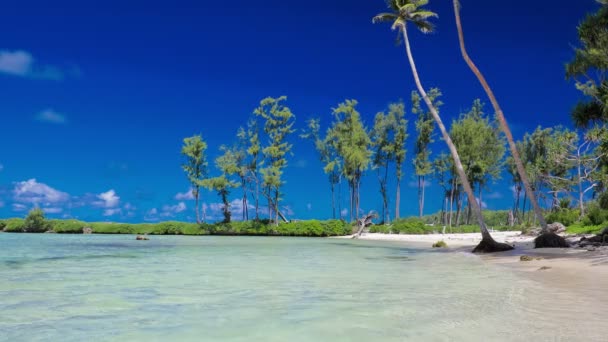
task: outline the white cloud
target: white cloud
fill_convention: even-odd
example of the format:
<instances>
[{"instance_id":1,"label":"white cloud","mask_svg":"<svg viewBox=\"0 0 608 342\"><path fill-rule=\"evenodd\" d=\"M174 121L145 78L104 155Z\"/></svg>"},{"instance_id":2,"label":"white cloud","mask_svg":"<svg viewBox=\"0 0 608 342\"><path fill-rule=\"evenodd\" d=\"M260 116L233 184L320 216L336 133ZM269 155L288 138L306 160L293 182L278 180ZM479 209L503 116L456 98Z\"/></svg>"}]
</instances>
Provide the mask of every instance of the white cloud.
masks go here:
<instances>
[{"instance_id":1,"label":"white cloud","mask_svg":"<svg viewBox=\"0 0 608 342\"><path fill-rule=\"evenodd\" d=\"M55 214L63 212L63 208L57 207L49 207L41 209L47 214Z\"/></svg>"},{"instance_id":2,"label":"white cloud","mask_svg":"<svg viewBox=\"0 0 608 342\"><path fill-rule=\"evenodd\" d=\"M193 200L195 199L192 191L194 189L190 188L185 192L181 193L178 193L174 196L175 200L181 201L188 200Z\"/></svg>"},{"instance_id":3,"label":"white cloud","mask_svg":"<svg viewBox=\"0 0 608 342\"><path fill-rule=\"evenodd\" d=\"M97 195L97 198L101 201L96 201L94 204L100 207L109 208L114 208L118 206L120 201L120 197L116 194L115 190L112 189L108 191Z\"/></svg>"},{"instance_id":4,"label":"white cloud","mask_svg":"<svg viewBox=\"0 0 608 342\"><path fill-rule=\"evenodd\" d=\"M12 207L13 211L15 211L19 212L27 210L27 206L26 206L22 204L17 203L13 203Z\"/></svg>"},{"instance_id":5,"label":"white cloud","mask_svg":"<svg viewBox=\"0 0 608 342\"><path fill-rule=\"evenodd\" d=\"M477 197L475 197L476 202L477 200L478 205L480 205L482 209L487 209L487 207L488 207L486 202L482 201L480 202L479 198Z\"/></svg>"},{"instance_id":6,"label":"white cloud","mask_svg":"<svg viewBox=\"0 0 608 342\"><path fill-rule=\"evenodd\" d=\"M416 179L415 181L411 181L407 183L408 187L413 188L418 188L418 182ZM427 180L424 180L423 185L426 188L430 187L432 185L431 181Z\"/></svg>"},{"instance_id":7,"label":"white cloud","mask_svg":"<svg viewBox=\"0 0 608 342\"><path fill-rule=\"evenodd\" d=\"M148 210L144 216L144 220L147 221L157 221L159 220L158 216L158 212L157 208L153 208L149 210Z\"/></svg>"},{"instance_id":8,"label":"white cloud","mask_svg":"<svg viewBox=\"0 0 608 342\"><path fill-rule=\"evenodd\" d=\"M306 168L308 164L307 160L301 159L299 160L295 163L295 167L300 168Z\"/></svg>"},{"instance_id":9,"label":"white cloud","mask_svg":"<svg viewBox=\"0 0 608 342\"><path fill-rule=\"evenodd\" d=\"M2 164L0 164L0 172L4 170L4 165Z\"/></svg>"},{"instance_id":10,"label":"white cloud","mask_svg":"<svg viewBox=\"0 0 608 342\"><path fill-rule=\"evenodd\" d=\"M55 124L63 124L67 123L67 121L65 115L61 113L57 112L52 109L47 109L43 111L42 111L35 116L35 118L37 121Z\"/></svg>"},{"instance_id":11,"label":"white cloud","mask_svg":"<svg viewBox=\"0 0 608 342\"><path fill-rule=\"evenodd\" d=\"M307 203L307 207L306 205L308 211L311 211L312 209L312 204L311 203Z\"/></svg>"},{"instance_id":12,"label":"white cloud","mask_svg":"<svg viewBox=\"0 0 608 342\"><path fill-rule=\"evenodd\" d=\"M503 194L499 192L493 192L483 196L484 198L491 199L499 199L503 198Z\"/></svg>"},{"instance_id":13,"label":"white cloud","mask_svg":"<svg viewBox=\"0 0 608 342\"><path fill-rule=\"evenodd\" d=\"M3 73L14 76L40 79L57 80L61 80L64 78L64 74L58 67L37 64L34 58L29 52L21 50L10 51L8 50L0 50L0 73Z\"/></svg>"},{"instance_id":14,"label":"white cloud","mask_svg":"<svg viewBox=\"0 0 608 342\"><path fill-rule=\"evenodd\" d=\"M5 202L1 201L0 202L0 208L4 207L5 206Z\"/></svg>"},{"instance_id":15,"label":"white cloud","mask_svg":"<svg viewBox=\"0 0 608 342\"><path fill-rule=\"evenodd\" d=\"M186 210L188 208L187 207L184 202L179 202L178 204L169 206L170 205L167 205L163 206L162 211L160 215L163 217L171 217Z\"/></svg>"},{"instance_id":16,"label":"white cloud","mask_svg":"<svg viewBox=\"0 0 608 342\"><path fill-rule=\"evenodd\" d=\"M342 209L340 213L341 217L345 217L347 216L349 211L347 210L349 209L345 208L343 209Z\"/></svg>"},{"instance_id":17,"label":"white cloud","mask_svg":"<svg viewBox=\"0 0 608 342\"><path fill-rule=\"evenodd\" d=\"M14 51L10 51L2 50L0 53L0 72L18 76L27 76L31 69L34 61L32 56L27 52L20 50Z\"/></svg>"},{"instance_id":18,"label":"white cloud","mask_svg":"<svg viewBox=\"0 0 608 342\"><path fill-rule=\"evenodd\" d=\"M35 178L29 180L15 183L15 186L13 190L14 202L36 204L54 204L68 201L70 197L68 194L57 190L43 183L38 183Z\"/></svg>"},{"instance_id":19,"label":"white cloud","mask_svg":"<svg viewBox=\"0 0 608 342\"><path fill-rule=\"evenodd\" d=\"M123 213L121 208L111 208L109 209L105 209L103 213L103 216L112 216Z\"/></svg>"}]
</instances>

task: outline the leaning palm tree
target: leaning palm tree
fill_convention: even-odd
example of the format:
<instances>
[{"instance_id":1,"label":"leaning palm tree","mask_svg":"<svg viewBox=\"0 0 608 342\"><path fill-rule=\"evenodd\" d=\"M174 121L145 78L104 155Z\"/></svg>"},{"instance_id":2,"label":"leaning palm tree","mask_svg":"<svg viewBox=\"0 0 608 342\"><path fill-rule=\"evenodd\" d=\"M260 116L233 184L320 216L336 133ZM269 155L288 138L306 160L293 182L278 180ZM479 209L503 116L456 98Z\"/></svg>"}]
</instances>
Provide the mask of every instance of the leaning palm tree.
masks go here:
<instances>
[{"instance_id":1,"label":"leaning palm tree","mask_svg":"<svg viewBox=\"0 0 608 342\"><path fill-rule=\"evenodd\" d=\"M425 34L433 31L433 24L429 22L430 18L437 17L436 13L421 8L428 4L428 0L386 0L390 12L386 13L381 13L373 18L373 23L384 22L392 22L392 30L398 30L404 41L406 52L418 91L424 100L440 130L445 141L451 153L459 178L468 197L469 202L478 219L482 236L482 240L472 252L491 252L509 250L514 247L503 243L496 242L491 236L483 220L480 204L477 201L467 178L458 153L436 109L431 101L422 85L419 77L414 59L412 55L407 28L407 24L412 23Z\"/></svg>"},{"instance_id":2,"label":"leaning palm tree","mask_svg":"<svg viewBox=\"0 0 608 342\"><path fill-rule=\"evenodd\" d=\"M453 0L454 10L461 52L464 60L480 82L490 100L495 111L501 128L507 138L510 149L517 171L524 186L527 195L533 207L536 216L542 228L541 232L545 233L548 231L546 222L543 216L542 212L535 195L530 185L526 171L522 162L515 142L510 129L507 123L502 110L500 107L494 94L483 75L471 59L468 54L465 46L464 37L460 16L460 4L459 0Z\"/></svg>"}]
</instances>

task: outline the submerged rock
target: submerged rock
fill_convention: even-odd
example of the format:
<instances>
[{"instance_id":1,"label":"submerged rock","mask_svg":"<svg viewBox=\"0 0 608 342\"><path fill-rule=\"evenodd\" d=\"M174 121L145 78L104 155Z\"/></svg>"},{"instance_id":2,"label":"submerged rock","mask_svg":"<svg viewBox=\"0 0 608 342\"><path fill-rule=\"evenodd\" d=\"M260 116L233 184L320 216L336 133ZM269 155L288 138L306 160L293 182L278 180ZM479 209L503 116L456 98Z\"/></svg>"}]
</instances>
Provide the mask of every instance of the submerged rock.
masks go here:
<instances>
[{"instance_id":1,"label":"submerged rock","mask_svg":"<svg viewBox=\"0 0 608 342\"><path fill-rule=\"evenodd\" d=\"M149 240L149 238L147 236L143 235L137 235L136 240Z\"/></svg>"},{"instance_id":2,"label":"submerged rock","mask_svg":"<svg viewBox=\"0 0 608 342\"><path fill-rule=\"evenodd\" d=\"M520 256L520 261L532 261L535 259L531 256L525 255L521 255L523 256Z\"/></svg>"},{"instance_id":3,"label":"submerged rock","mask_svg":"<svg viewBox=\"0 0 608 342\"><path fill-rule=\"evenodd\" d=\"M539 268L538 271L548 270L552 268L548 266L543 266Z\"/></svg>"}]
</instances>

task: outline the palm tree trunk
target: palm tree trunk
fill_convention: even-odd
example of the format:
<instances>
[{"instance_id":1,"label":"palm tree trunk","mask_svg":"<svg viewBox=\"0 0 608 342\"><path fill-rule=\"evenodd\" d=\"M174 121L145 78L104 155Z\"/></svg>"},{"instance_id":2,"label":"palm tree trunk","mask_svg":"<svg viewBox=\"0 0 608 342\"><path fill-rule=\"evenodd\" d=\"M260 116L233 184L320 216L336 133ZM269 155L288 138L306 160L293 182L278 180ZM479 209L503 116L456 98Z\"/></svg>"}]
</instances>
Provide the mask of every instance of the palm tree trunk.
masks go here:
<instances>
[{"instance_id":1,"label":"palm tree trunk","mask_svg":"<svg viewBox=\"0 0 608 342\"><path fill-rule=\"evenodd\" d=\"M342 175L339 176L338 189L338 212L341 220L343 219L342 210L342 201L341 203L342 195Z\"/></svg>"},{"instance_id":2,"label":"palm tree trunk","mask_svg":"<svg viewBox=\"0 0 608 342\"><path fill-rule=\"evenodd\" d=\"M509 245L497 243L492 237L487 228L483 220L480 207L475 200L475 197L462 165L461 161L455 146L444 125L437 111L422 85L418 75L415 63L411 51L406 25L402 25L401 27L404 38L407 54L417 88L424 100L440 130L445 141L451 153L458 174L468 198L477 217L482 237L482 241L472 252L489 252L512 249Z\"/></svg>"},{"instance_id":3,"label":"palm tree trunk","mask_svg":"<svg viewBox=\"0 0 608 342\"><path fill-rule=\"evenodd\" d=\"M199 204L199 196L200 194L198 190L195 190L195 206L196 220L197 224L198 224L202 223L200 221Z\"/></svg>"},{"instance_id":4,"label":"palm tree trunk","mask_svg":"<svg viewBox=\"0 0 608 342\"><path fill-rule=\"evenodd\" d=\"M543 216L542 211L532 190L527 174L520 157L514 140L512 134L501 109L494 94L483 75L470 58L467 53L464 41L464 36L460 18L460 11L459 0L453 0L454 10L459 39L460 47L463 58L471 70L476 76L487 94L493 106L501 128L507 139L517 170L534 209L535 214L539 221L541 226L541 233L547 232L547 224Z\"/></svg>"},{"instance_id":5,"label":"palm tree trunk","mask_svg":"<svg viewBox=\"0 0 608 342\"><path fill-rule=\"evenodd\" d=\"M384 223L390 223L390 215L388 207L388 188L387 186L388 178L389 162L388 161L385 167L384 181L383 179L384 185L383 195L384 199L384 210L385 214Z\"/></svg>"},{"instance_id":6,"label":"palm tree trunk","mask_svg":"<svg viewBox=\"0 0 608 342\"><path fill-rule=\"evenodd\" d=\"M399 219L400 217L400 180L398 177L396 186L395 209L395 219Z\"/></svg>"},{"instance_id":7,"label":"palm tree trunk","mask_svg":"<svg viewBox=\"0 0 608 342\"><path fill-rule=\"evenodd\" d=\"M584 201L584 193L582 181L582 173L581 169L582 169L580 157L580 154L578 157L578 169L577 167L578 177L579 197L579 201L580 215L582 218L585 214L585 209L583 199Z\"/></svg>"},{"instance_id":8,"label":"palm tree trunk","mask_svg":"<svg viewBox=\"0 0 608 342\"><path fill-rule=\"evenodd\" d=\"M420 217L421 219L424 214L424 210L425 196L425 186L426 188L425 180L425 176L422 176L422 192L420 209L420 213L421 217Z\"/></svg>"},{"instance_id":9,"label":"palm tree trunk","mask_svg":"<svg viewBox=\"0 0 608 342\"><path fill-rule=\"evenodd\" d=\"M419 213L419 217L421 220L422 216L422 197L421 176L418 176L418 195Z\"/></svg>"},{"instance_id":10,"label":"palm tree trunk","mask_svg":"<svg viewBox=\"0 0 608 342\"><path fill-rule=\"evenodd\" d=\"M335 219L336 219L336 215L335 196L335 184L332 179L331 184L331 194L332 212L332 218Z\"/></svg>"},{"instance_id":11,"label":"palm tree trunk","mask_svg":"<svg viewBox=\"0 0 608 342\"><path fill-rule=\"evenodd\" d=\"M450 193L450 206L449 221L449 225L450 229L452 227L453 217L453 206L454 202L455 186L455 180L453 177Z\"/></svg>"}]
</instances>

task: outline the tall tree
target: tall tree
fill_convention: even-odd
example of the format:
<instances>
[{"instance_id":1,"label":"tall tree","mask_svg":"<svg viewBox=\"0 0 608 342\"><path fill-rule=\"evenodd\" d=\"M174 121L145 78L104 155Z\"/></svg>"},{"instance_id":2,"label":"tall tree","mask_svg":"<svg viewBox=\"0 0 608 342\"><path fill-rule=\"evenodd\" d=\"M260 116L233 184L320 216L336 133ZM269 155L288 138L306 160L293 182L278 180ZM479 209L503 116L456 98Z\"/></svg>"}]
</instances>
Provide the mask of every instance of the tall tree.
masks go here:
<instances>
[{"instance_id":1,"label":"tall tree","mask_svg":"<svg viewBox=\"0 0 608 342\"><path fill-rule=\"evenodd\" d=\"M392 123L395 125L394 130L394 137L390 145L393 155L394 153L396 185L395 210L395 217L397 220L400 216L401 181L403 176L403 165L405 161L407 151L405 146L408 135L407 132L407 124L408 122L405 118L405 107L403 102L389 104L389 114L392 118Z\"/></svg>"},{"instance_id":2,"label":"tall tree","mask_svg":"<svg viewBox=\"0 0 608 342\"><path fill-rule=\"evenodd\" d=\"M341 170L339 161L336 154L335 148L327 138L327 137L322 138L320 135L320 119L311 119L307 121L307 127L300 136L305 139L310 139L313 143L321 161L324 166L324 172L327 174L330 185L331 192L332 214L332 218L335 219L336 215L335 187L339 183Z\"/></svg>"},{"instance_id":3,"label":"tall tree","mask_svg":"<svg viewBox=\"0 0 608 342\"><path fill-rule=\"evenodd\" d=\"M490 252L508 250L514 248L506 244L498 243L493 239L484 222L480 207L476 201L471 187L468 181L460 160L458 153L436 109L421 83L413 56L411 50L407 28L407 23L412 23L424 33L433 31L433 26L427 19L438 16L436 13L425 10L421 7L428 4L428 0L388 0L387 3L391 13L381 13L373 18L373 22L392 22L392 28L400 31L404 40L407 55L412 72L418 91L424 100L440 130L454 160L454 163L461 181L471 203L474 211L478 219L482 236L482 240L478 246L474 249L474 252Z\"/></svg>"},{"instance_id":4,"label":"tall tree","mask_svg":"<svg viewBox=\"0 0 608 342\"><path fill-rule=\"evenodd\" d=\"M391 144L391 138L394 134L393 130L395 126L391 114L388 115L383 112L380 112L375 115L374 125L371 131L371 144L373 148L372 169L376 169L383 204L382 209L382 219L384 223L390 223L390 216L388 210L388 195L387 188L389 164L394 160L394 153Z\"/></svg>"},{"instance_id":5,"label":"tall tree","mask_svg":"<svg viewBox=\"0 0 608 342\"><path fill-rule=\"evenodd\" d=\"M434 121L431 113L427 111L422 111L420 95L414 90L411 95L412 105L412 113L418 116L415 125L417 136L415 144L415 157L413 160L414 168L418 183L418 192L419 218L423 218L424 206L424 199L426 183L425 177L432 173L433 169L430 159L431 151L429 146L433 141ZM429 91L428 95L437 110L443 103L438 99L441 95L439 88L433 88Z\"/></svg>"},{"instance_id":6,"label":"tall tree","mask_svg":"<svg viewBox=\"0 0 608 342\"><path fill-rule=\"evenodd\" d=\"M576 126L584 128L595 122L608 123L608 81L607 77L608 69L608 0L597 0L601 7L597 12L589 15L582 21L577 30L581 46L575 49L575 56L566 66L566 77L576 80L576 87L587 96L587 100L580 101L573 110L572 117Z\"/></svg>"},{"instance_id":7,"label":"tall tree","mask_svg":"<svg viewBox=\"0 0 608 342\"><path fill-rule=\"evenodd\" d=\"M249 181L251 178L249 167L249 163L247 159L248 140L246 131L243 127L239 127L237 134L237 144L234 149L239 179L242 191L242 220L246 222L249 218L248 213L248 203L247 198Z\"/></svg>"},{"instance_id":8,"label":"tall tree","mask_svg":"<svg viewBox=\"0 0 608 342\"><path fill-rule=\"evenodd\" d=\"M334 122L331 128L328 132L328 139L335 147L337 153L341 160L342 171L344 176L348 182L350 195L350 211L351 221L358 219L360 204L360 199L359 194L361 178L370 165L372 152L370 148L371 141L367 130L363 124L360 114L356 109L357 104L357 100L347 100L333 109Z\"/></svg>"},{"instance_id":9,"label":"tall tree","mask_svg":"<svg viewBox=\"0 0 608 342\"><path fill-rule=\"evenodd\" d=\"M264 120L264 131L268 138L267 145L262 148L262 152L264 156L266 163L261 170L263 178L263 187L265 190L265 194L269 202L269 206L274 212L276 225L279 221L280 214L285 222L286 219L280 212L281 189L285 182L282 178L284 169L287 165L287 157L292 148L292 144L288 142L289 135L295 131L293 128L295 116L288 107L283 104L287 97L283 96L277 98L268 97L262 100L259 107L253 113Z\"/></svg>"},{"instance_id":10,"label":"tall tree","mask_svg":"<svg viewBox=\"0 0 608 342\"><path fill-rule=\"evenodd\" d=\"M459 153L468 179L473 189L476 189L478 193L478 202L482 203L482 191L489 182L499 179L502 169L505 150L504 143L495 125L483 111L483 105L479 99L474 101L470 111L461 115L459 119L454 122L451 127L450 134ZM467 210L466 223L470 225L471 213L471 203L469 200Z\"/></svg>"},{"instance_id":11,"label":"tall tree","mask_svg":"<svg viewBox=\"0 0 608 342\"><path fill-rule=\"evenodd\" d=\"M237 157L234 150L225 146L221 146L220 150L224 153L215 159L216 168L222 173L219 176L203 180L201 183L204 187L217 192L221 199L223 204L222 209L224 217L223 223L229 223L231 220L231 216L230 203L228 197L230 194L231 189L237 187L238 183L232 180L232 176L239 172L239 168L237 164Z\"/></svg>"},{"instance_id":12,"label":"tall tree","mask_svg":"<svg viewBox=\"0 0 608 342\"><path fill-rule=\"evenodd\" d=\"M192 188L192 194L195 200L195 210L197 223L201 223L200 216L199 202L201 181L203 181L207 176L207 164L205 152L207 148L207 144L202 139L201 135L194 135L194 136L183 139L183 145L180 153L185 157L185 161L182 165L183 170L185 171Z\"/></svg>"},{"instance_id":13,"label":"tall tree","mask_svg":"<svg viewBox=\"0 0 608 342\"><path fill-rule=\"evenodd\" d=\"M246 151L250 158L248 163L246 165L246 169L249 177L251 189L250 190L254 198L255 206L255 219L259 221L259 196L261 179L260 181L259 170L262 162L260 159L262 153L261 148L259 125L255 117L248 120L247 129L243 134L244 134L243 138L245 141L247 147Z\"/></svg>"},{"instance_id":14,"label":"tall tree","mask_svg":"<svg viewBox=\"0 0 608 342\"><path fill-rule=\"evenodd\" d=\"M526 171L520 157L510 129L503 112L492 90L483 75L474 63L469 56L465 46L464 37L460 15L460 4L459 0L453 0L453 4L461 52L464 60L480 82L491 102L502 130L506 137L509 145L510 151L526 192L533 206L535 214L541 226L543 232L547 232L547 225L538 202L530 185Z\"/></svg>"}]
</instances>

